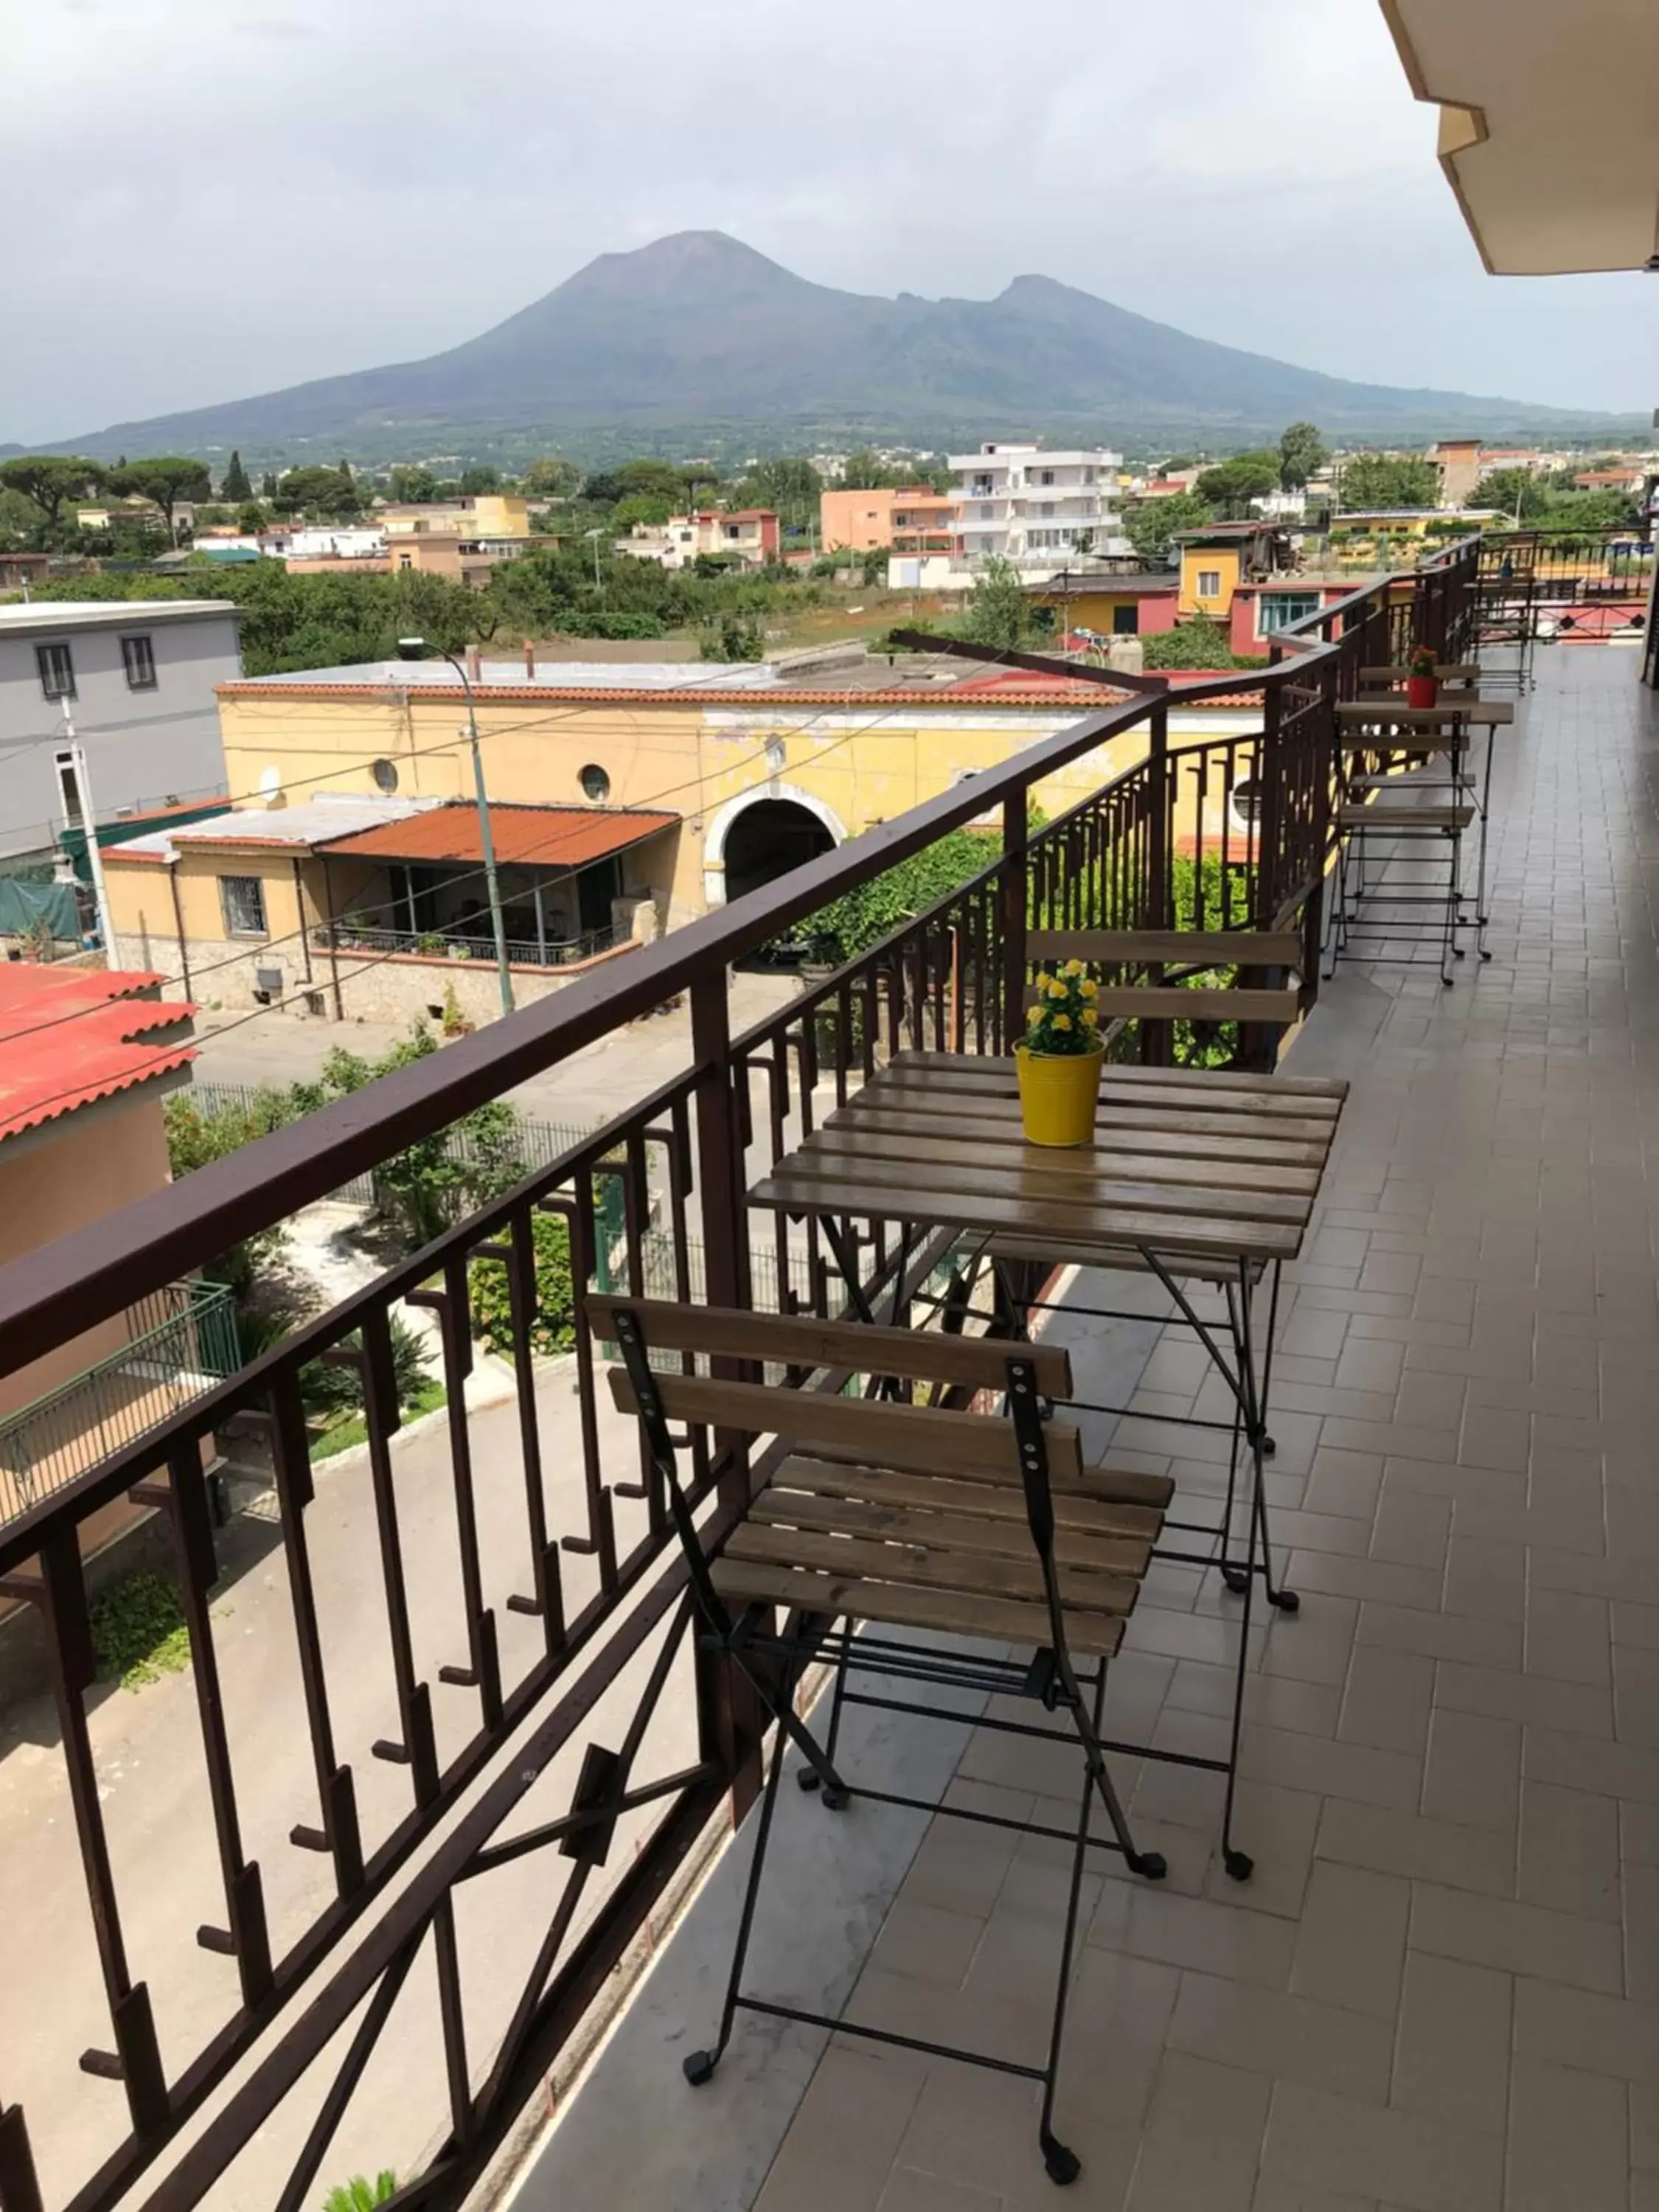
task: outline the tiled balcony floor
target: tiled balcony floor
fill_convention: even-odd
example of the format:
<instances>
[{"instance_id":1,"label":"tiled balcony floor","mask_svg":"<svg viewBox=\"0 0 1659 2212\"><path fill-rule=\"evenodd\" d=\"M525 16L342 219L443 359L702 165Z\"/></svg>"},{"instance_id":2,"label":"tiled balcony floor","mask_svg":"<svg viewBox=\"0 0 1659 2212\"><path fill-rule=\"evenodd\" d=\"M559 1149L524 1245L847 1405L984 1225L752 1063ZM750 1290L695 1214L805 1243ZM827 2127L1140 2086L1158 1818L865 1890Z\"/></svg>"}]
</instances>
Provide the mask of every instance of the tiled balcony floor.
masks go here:
<instances>
[{"instance_id":1,"label":"tiled balcony floor","mask_svg":"<svg viewBox=\"0 0 1659 2212\"><path fill-rule=\"evenodd\" d=\"M1623 650L1554 648L1498 755L1491 963L1443 991L1433 970L1343 965L1293 1063L1353 1084L1317 1230L1288 1285L1273 1390L1271 1505L1302 1611L1254 1632L1238 1838L1258 1863L1247 1888L1220 1870L1216 1778L1150 1763L1117 1762L1141 1840L1166 1852L1170 1879L1153 1890L1101 1854L1088 1880L1057 2125L1085 2169L1064 2196L1046 2180L1035 2144L1036 2090L1009 2076L744 2019L714 2084L692 2094L678 2063L714 2026L745 1852L727 1852L609 2047L524 2176L517 2211L600 2202L620 2212L1659 2212L1659 1313L1654 1243L1659 1195L1659 706ZM1066 1879L1061 1846L866 1806L837 1820L787 1788L763 1893L750 1985L893 2031L1041 2060ZM1108 1732L1171 1748L1222 1748L1238 1604L1195 1569L1155 1567L1115 1673ZM1073 1747L849 1713L849 1773L926 1793L943 1773L963 1801L1069 1824L1080 1769ZM1086 1395L1110 1398L1139 1373L1143 1411L1225 1413L1217 1386L1176 1335L1061 1320ZM1223 1474L1204 1431L1123 1423L1112 1456L1173 1469L1194 1507L1218 1496Z\"/></svg>"},{"instance_id":2,"label":"tiled balcony floor","mask_svg":"<svg viewBox=\"0 0 1659 2212\"><path fill-rule=\"evenodd\" d=\"M1011 2078L837 2041L823 2055L757 2201L757 2212L1652 2212L1659 2204L1659 1354L1654 1233L1659 1161L1658 708L1626 652L1555 649L1498 757L1492 963L1443 992L1432 973L1345 966L1296 1062L1354 1082L1319 1228L1295 1273L1275 1386L1273 1504L1303 1610L1267 1631L1249 1694L1240 1829L1259 1871L1242 1889L1218 1869L1217 1790L1189 1771L1128 1767L1133 1814L1171 1861L1161 1890L1097 1873L1077 1972L1058 2127L1084 2157L1085 2175L1063 2197L1046 2181L1033 2142L1036 2090ZM847 2010L902 2032L1041 2055L1065 1888L1057 1847L939 1821L918 1850ZM1219 1737L1234 1601L1186 1570L1157 1571L1115 1674L1114 1728L1190 1748ZM984 1804L1070 1818L1076 1754L978 1733L954 1785ZM1142 1377L1160 1410L1215 1395L1172 1336ZM1118 1443L1168 1453L1170 1434L1144 1423ZM1183 1486L1214 1489L1213 1466L1176 1460ZM787 1894L790 1865L781 1850L767 1875Z\"/></svg>"}]
</instances>

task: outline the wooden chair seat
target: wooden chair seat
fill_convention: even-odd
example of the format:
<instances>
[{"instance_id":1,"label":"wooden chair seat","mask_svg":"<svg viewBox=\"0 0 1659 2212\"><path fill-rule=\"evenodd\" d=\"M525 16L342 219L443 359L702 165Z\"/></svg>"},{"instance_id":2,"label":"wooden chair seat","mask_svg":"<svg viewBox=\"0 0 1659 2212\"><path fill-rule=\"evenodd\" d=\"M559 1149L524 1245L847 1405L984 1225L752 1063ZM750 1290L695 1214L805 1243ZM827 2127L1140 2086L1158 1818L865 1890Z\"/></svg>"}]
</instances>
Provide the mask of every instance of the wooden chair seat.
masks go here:
<instances>
[{"instance_id":1,"label":"wooden chair seat","mask_svg":"<svg viewBox=\"0 0 1659 2212\"><path fill-rule=\"evenodd\" d=\"M712 1565L716 1590L736 1603L763 1601L916 1630L939 1630L1040 1645L1050 1640L1041 1567L1032 1551L1024 1490L1018 1481L965 1481L801 1457L785 1462ZM1073 1649L1095 1656L1114 1655L1164 1522L1163 1505L1139 1501L1173 1488L1167 1480L1088 1468L1076 1481L1054 1485L1056 1578L1067 1637Z\"/></svg>"},{"instance_id":2,"label":"wooden chair seat","mask_svg":"<svg viewBox=\"0 0 1659 2212\"><path fill-rule=\"evenodd\" d=\"M1296 988L1269 989L1143 985L1102 986L1095 1003L1102 1018L1180 1019L1193 1021L1231 1021L1289 1025L1297 1020L1301 996Z\"/></svg>"},{"instance_id":3,"label":"wooden chair seat","mask_svg":"<svg viewBox=\"0 0 1659 2212\"><path fill-rule=\"evenodd\" d=\"M1339 823L1344 829L1405 830L1461 830L1468 827L1476 811L1472 805L1404 805L1375 802L1364 805L1345 805L1339 809Z\"/></svg>"}]
</instances>

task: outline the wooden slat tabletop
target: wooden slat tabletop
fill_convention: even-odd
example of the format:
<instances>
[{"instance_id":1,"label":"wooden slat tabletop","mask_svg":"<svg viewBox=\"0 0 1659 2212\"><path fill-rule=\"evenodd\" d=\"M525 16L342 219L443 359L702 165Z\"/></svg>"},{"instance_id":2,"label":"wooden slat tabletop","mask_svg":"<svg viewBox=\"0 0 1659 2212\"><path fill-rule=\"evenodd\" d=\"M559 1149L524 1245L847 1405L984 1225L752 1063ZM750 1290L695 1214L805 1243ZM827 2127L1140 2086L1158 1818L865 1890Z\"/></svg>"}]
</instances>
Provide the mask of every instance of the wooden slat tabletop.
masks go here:
<instances>
[{"instance_id":1,"label":"wooden slat tabletop","mask_svg":"<svg viewBox=\"0 0 1659 2212\"><path fill-rule=\"evenodd\" d=\"M1341 725L1391 725L1414 729L1437 726L1454 720L1488 727L1512 725L1514 719L1514 702L1484 699L1471 693L1453 692L1431 708L1414 708L1406 703L1401 694L1387 694L1338 703L1335 716Z\"/></svg>"},{"instance_id":2,"label":"wooden slat tabletop","mask_svg":"<svg viewBox=\"0 0 1659 2212\"><path fill-rule=\"evenodd\" d=\"M1305 1234L1347 1087L1335 1079L1250 1076L1232 1072L1109 1066L1103 1070L1093 1146L1069 1150L1029 1146L1022 1133L1013 1059L912 1050L900 1054L749 1193L752 1203L792 1214L850 1216L975 1231L1015 1231L1107 1254L1128 1247L1258 1261L1295 1257Z\"/></svg>"}]
</instances>

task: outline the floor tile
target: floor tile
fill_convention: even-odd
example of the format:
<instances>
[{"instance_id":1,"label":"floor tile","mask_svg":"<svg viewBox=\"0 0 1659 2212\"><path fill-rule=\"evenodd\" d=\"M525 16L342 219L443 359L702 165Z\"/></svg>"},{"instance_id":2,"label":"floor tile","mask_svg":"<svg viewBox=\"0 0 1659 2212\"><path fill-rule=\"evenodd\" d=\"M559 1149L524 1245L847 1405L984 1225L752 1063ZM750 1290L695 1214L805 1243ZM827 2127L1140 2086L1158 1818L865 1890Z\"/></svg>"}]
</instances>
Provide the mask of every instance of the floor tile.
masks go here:
<instances>
[{"instance_id":1,"label":"floor tile","mask_svg":"<svg viewBox=\"0 0 1659 2212\"><path fill-rule=\"evenodd\" d=\"M1297 2080L1379 2104L1388 2099L1393 2038L1389 2023L1352 2010L1198 1973L1185 1972L1168 2037L1170 2048L1269 2076Z\"/></svg>"},{"instance_id":2,"label":"floor tile","mask_svg":"<svg viewBox=\"0 0 1659 2212\"><path fill-rule=\"evenodd\" d=\"M1517 1895L1521 1901L1590 1918L1619 1922L1620 1912L1619 1808L1616 1801L1528 1779L1523 1786L1519 1832Z\"/></svg>"},{"instance_id":3,"label":"floor tile","mask_svg":"<svg viewBox=\"0 0 1659 2212\"><path fill-rule=\"evenodd\" d=\"M1421 1883L1413 1885L1410 1929L1411 1947L1505 1972L1530 1974L1592 1991L1617 1995L1622 1987L1622 1960L1619 1930L1607 1923L1534 1906Z\"/></svg>"},{"instance_id":4,"label":"floor tile","mask_svg":"<svg viewBox=\"0 0 1659 2212\"><path fill-rule=\"evenodd\" d=\"M1515 2046L1517 2052L1606 2074L1630 2081L1651 2085L1651 2096L1659 2100L1659 2007L1584 1991L1523 1975L1516 1979Z\"/></svg>"},{"instance_id":5,"label":"floor tile","mask_svg":"<svg viewBox=\"0 0 1659 2212\"><path fill-rule=\"evenodd\" d=\"M1501 2141L1480 2130L1458 2129L1431 2117L1373 2106L1287 2081L1276 2089L1262 2154L1263 2168L1338 2191L1361 2191L1412 2212L1499 2212L1504 2158Z\"/></svg>"},{"instance_id":6,"label":"floor tile","mask_svg":"<svg viewBox=\"0 0 1659 2212\"><path fill-rule=\"evenodd\" d=\"M1407 1955L1389 2101L1401 2109L1501 2135L1506 2122L1513 1979L1507 1974L1413 1950Z\"/></svg>"},{"instance_id":7,"label":"floor tile","mask_svg":"<svg viewBox=\"0 0 1659 2212\"><path fill-rule=\"evenodd\" d=\"M1626 2085L1607 2076L1569 2069L1545 2060L1522 2056L1515 2061L1511 2088L1505 2212L1558 2212L1570 2205L1574 2212L1627 2212L1627 2111Z\"/></svg>"},{"instance_id":8,"label":"floor tile","mask_svg":"<svg viewBox=\"0 0 1659 2212\"><path fill-rule=\"evenodd\" d=\"M1490 1829L1461 1827L1410 1814L1383 1812L1331 1800L1326 1803L1316 1848L1316 1856L1373 1871L1507 1899L1514 1893L1515 1840Z\"/></svg>"},{"instance_id":9,"label":"floor tile","mask_svg":"<svg viewBox=\"0 0 1659 2212\"><path fill-rule=\"evenodd\" d=\"M1426 1750L1436 1673L1436 1662L1419 1655L1389 1650L1370 1646L1357 1646L1353 1652L1336 1733L1342 1740L1403 1753L1420 1759Z\"/></svg>"},{"instance_id":10,"label":"floor tile","mask_svg":"<svg viewBox=\"0 0 1659 2212\"><path fill-rule=\"evenodd\" d=\"M1431 1717L1420 1808L1425 1816L1462 1826L1489 1826L1504 1834L1512 1832L1518 1814L1522 1729L1517 1723L1460 1712L1442 1706Z\"/></svg>"},{"instance_id":11,"label":"floor tile","mask_svg":"<svg viewBox=\"0 0 1659 2212\"><path fill-rule=\"evenodd\" d=\"M1402 1880L1321 1859L1315 1865L1298 1932L1290 1985L1294 1994L1392 2021L1397 2010L1411 1900L1411 1886Z\"/></svg>"},{"instance_id":12,"label":"floor tile","mask_svg":"<svg viewBox=\"0 0 1659 2212\"><path fill-rule=\"evenodd\" d=\"M1254 2193L1261 2138L1273 2085L1262 2076L1170 2051L1164 2059L1127 2205L1129 2212L1248 2212Z\"/></svg>"}]
</instances>

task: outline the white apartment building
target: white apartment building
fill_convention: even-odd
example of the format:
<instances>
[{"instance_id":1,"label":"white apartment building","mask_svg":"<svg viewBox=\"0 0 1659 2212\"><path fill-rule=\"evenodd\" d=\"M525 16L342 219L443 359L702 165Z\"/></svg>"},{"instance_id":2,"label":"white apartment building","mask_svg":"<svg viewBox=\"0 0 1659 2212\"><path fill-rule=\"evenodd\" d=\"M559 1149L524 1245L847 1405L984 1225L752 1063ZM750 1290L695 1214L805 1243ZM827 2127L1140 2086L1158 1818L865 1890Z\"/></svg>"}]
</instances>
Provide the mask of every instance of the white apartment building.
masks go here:
<instances>
[{"instance_id":1,"label":"white apartment building","mask_svg":"<svg viewBox=\"0 0 1659 2212\"><path fill-rule=\"evenodd\" d=\"M955 477L951 495L961 502L963 552L970 566L994 556L1007 558L1023 569L1057 571L1082 555L1126 552L1115 496L1122 455L1106 450L1047 451L1030 443L986 442L975 454L947 457Z\"/></svg>"}]
</instances>

